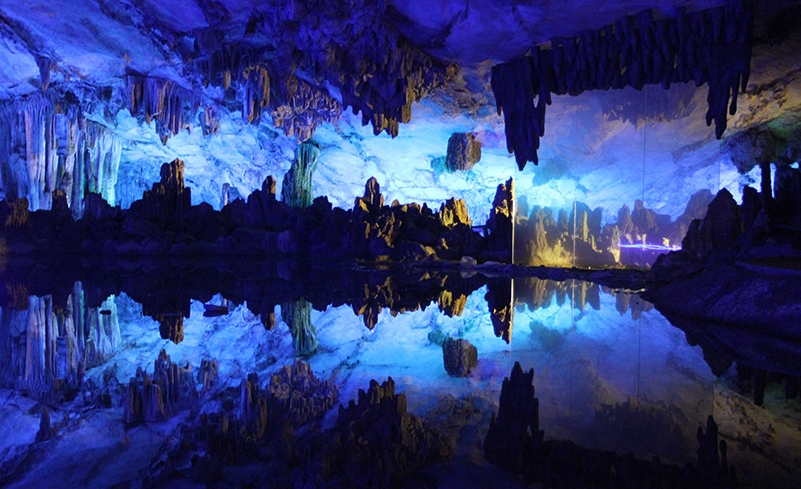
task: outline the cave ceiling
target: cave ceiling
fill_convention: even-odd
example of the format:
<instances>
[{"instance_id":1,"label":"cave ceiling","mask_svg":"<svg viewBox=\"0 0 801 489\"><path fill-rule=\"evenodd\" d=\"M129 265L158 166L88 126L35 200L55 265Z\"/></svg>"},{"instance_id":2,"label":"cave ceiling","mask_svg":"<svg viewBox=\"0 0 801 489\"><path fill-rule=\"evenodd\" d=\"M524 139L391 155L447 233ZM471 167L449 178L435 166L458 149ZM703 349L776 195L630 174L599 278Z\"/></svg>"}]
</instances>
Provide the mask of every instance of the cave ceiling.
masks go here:
<instances>
[{"instance_id":1,"label":"cave ceiling","mask_svg":"<svg viewBox=\"0 0 801 489\"><path fill-rule=\"evenodd\" d=\"M163 95L165 82L180 104L230 106L219 93L207 88L240 84L244 116L250 120L260 117L263 108L271 111L277 125L301 139L314 132L307 119L318 121L335 120L342 108L353 108L378 132L398 133L398 124L409 121L412 103L462 73L486 72L491 65L518 57L556 36L569 36L614 22L618 18L652 8L656 17L675 15L677 7L692 11L720 5L720 0L587 2L583 0L528 2L480 0L452 1L316 1L294 2L254 0L180 0L165 2L150 0L31 0L23 2L3 2L0 16L0 100L28 95L51 86L60 91L72 90L81 99L108 99L110 89L120 92L130 108L158 118L163 107L147 107L147 97ZM302 122L296 114L287 114L288 108L298 111L299 103L310 111ZM180 123L164 120L165 132L177 130Z\"/></svg>"},{"instance_id":2,"label":"cave ceiling","mask_svg":"<svg viewBox=\"0 0 801 489\"><path fill-rule=\"evenodd\" d=\"M296 143L312 137L319 126L339 120L350 111L376 134L398 135L413 118L412 106L421 100L428 104L417 112L427 118L458 114L482 114L484 127L481 143L515 154L519 168L536 159L543 126L531 123L510 137L514 112L505 93L502 119L495 114L502 101L492 80L494 68L510 65L562 42L605 29L626 18L637 20L636 37L642 34L642 11L655 22L739 3L719 0L676 0L593 2L578 0L524 2L481 0L448 1L394 0L383 1L349 0L287 2L283 0L59 0L3 1L0 5L0 130L11 132L7 144L0 141L0 156L27 153L30 166L31 155L46 152L44 147L24 150L27 119L49 121L54 113L66 115L77 128L85 119L123 134L128 123L116 116L126 110L141 123L146 123L164 143L183 130L213 137L226 117L238 117L246 123L268 123ZM753 38L764 40L773 34L770 25L801 4L798 0L754 4ZM724 130L730 101L728 93L711 116L713 101L706 116L706 125L714 120L718 137ZM621 93L602 102L625 108L630 91L610 90ZM599 88L589 84L581 90L552 86L552 93L574 95ZM719 92L748 78L741 65L732 82L724 79ZM143 143L126 142L127 159L134 161ZM729 128L765 122L743 116ZM544 117L544 108L531 117L531 107L523 107L528 122ZM747 99L739 111L746 114L760 103ZM636 120L640 114L617 114L622 120ZM59 152L63 141L61 125L50 132L59 134ZM42 125L43 140L48 141L46 125Z\"/></svg>"}]
</instances>

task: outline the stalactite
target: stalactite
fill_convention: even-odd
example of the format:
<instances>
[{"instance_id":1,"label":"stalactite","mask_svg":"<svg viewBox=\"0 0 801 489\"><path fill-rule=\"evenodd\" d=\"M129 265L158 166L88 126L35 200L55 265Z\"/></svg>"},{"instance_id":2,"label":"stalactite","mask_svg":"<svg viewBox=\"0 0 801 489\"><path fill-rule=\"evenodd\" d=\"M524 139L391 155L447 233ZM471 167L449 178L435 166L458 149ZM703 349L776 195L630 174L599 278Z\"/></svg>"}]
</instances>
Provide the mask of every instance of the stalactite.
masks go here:
<instances>
[{"instance_id":1,"label":"stalactite","mask_svg":"<svg viewBox=\"0 0 801 489\"><path fill-rule=\"evenodd\" d=\"M749 2L732 0L725 6L692 13L679 9L677 17L654 20L651 10L621 18L612 25L574 37L551 39L550 50L538 46L531 55L493 66L491 83L498 111L504 115L508 151L514 154L520 170L530 161L536 164L540 138L544 135L545 107L550 104L551 95L578 95L588 90L632 87L641 91L644 86L657 84L666 89L673 83L695 82L696 87L706 83L708 88L706 123L710 125L714 120L716 137L720 138L727 127L727 114L735 114L738 92L745 89L750 74L752 6Z\"/></svg>"},{"instance_id":2,"label":"stalactite","mask_svg":"<svg viewBox=\"0 0 801 489\"><path fill-rule=\"evenodd\" d=\"M86 120L79 106L68 104L52 93L36 94L0 106L0 176L4 197L11 198L26 197L30 210L51 209L53 202L53 194L58 190L63 191L75 219L83 215L83 200L87 191L98 193L113 204L115 200L114 187L116 183L122 148L121 141L102 125Z\"/></svg>"},{"instance_id":3,"label":"stalactite","mask_svg":"<svg viewBox=\"0 0 801 489\"><path fill-rule=\"evenodd\" d=\"M221 118L218 108L212 105L208 105L203 110L200 117L201 125L204 136L214 135L219 132Z\"/></svg>"},{"instance_id":4,"label":"stalactite","mask_svg":"<svg viewBox=\"0 0 801 489\"><path fill-rule=\"evenodd\" d=\"M126 77L126 96L129 112L133 115L140 115L144 117L144 121L149 125L153 119L156 123L156 132L161 136L164 144L169 137L178 133L188 123L184 119L184 111L186 106L197 108L197 101L192 92L177 85L175 81L129 73Z\"/></svg>"},{"instance_id":5,"label":"stalactite","mask_svg":"<svg viewBox=\"0 0 801 489\"><path fill-rule=\"evenodd\" d=\"M46 91L50 83L51 69L51 60L46 57L41 57L37 56L36 61L39 71L40 75L41 91L44 92Z\"/></svg>"},{"instance_id":6,"label":"stalactite","mask_svg":"<svg viewBox=\"0 0 801 489\"><path fill-rule=\"evenodd\" d=\"M261 65L247 67L242 74L244 89L243 111L242 112L243 118L249 122L259 121L262 110L270 106L270 78L266 67Z\"/></svg>"},{"instance_id":7,"label":"stalactite","mask_svg":"<svg viewBox=\"0 0 801 489\"><path fill-rule=\"evenodd\" d=\"M5 198L15 199L27 196L29 186L25 152L26 140L24 115L20 110L19 104L8 103L0 105L0 184L0 191Z\"/></svg>"},{"instance_id":8,"label":"stalactite","mask_svg":"<svg viewBox=\"0 0 801 489\"><path fill-rule=\"evenodd\" d=\"M85 159L86 191L101 195L112 207L116 200L115 190L122 150L121 141L102 125L86 121L85 130Z\"/></svg>"},{"instance_id":9,"label":"stalactite","mask_svg":"<svg viewBox=\"0 0 801 489\"><path fill-rule=\"evenodd\" d=\"M32 210L49 209L51 205L56 163L54 161L55 154L53 150L54 116L52 107L47 99L40 97L32 98L24 112L26 141L26 154L28 166L28 177L29 184L27 197Z\"/></svg>"},{"instance_id":10,"label":"stalactite","mask_svg":"<svg viewBox=\"0 0 801 489\"><path fill-rule=\"evenodd\" d=\"M311 138L319 125L324 122L334 123L341 115L340 104L326 92L309 84L308 82L293 77L292 83L286 84L287 99L285 103L279 104L271 113L274 126L283 130L288 137L294 137L299 141L304 141Z\"/></svg>"}]
</instances>

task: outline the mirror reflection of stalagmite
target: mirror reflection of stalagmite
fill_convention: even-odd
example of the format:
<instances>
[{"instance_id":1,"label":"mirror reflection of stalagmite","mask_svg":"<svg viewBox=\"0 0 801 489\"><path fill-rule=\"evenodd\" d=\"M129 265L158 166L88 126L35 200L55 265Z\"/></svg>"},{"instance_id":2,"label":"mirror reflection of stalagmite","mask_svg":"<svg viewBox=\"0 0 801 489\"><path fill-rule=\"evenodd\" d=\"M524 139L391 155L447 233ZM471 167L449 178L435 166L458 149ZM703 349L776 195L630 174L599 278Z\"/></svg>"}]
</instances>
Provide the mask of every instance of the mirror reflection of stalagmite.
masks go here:
<instances>
[{"instance_id":1,"label":"mirror reflection of stalagmite","mask_svg":"<svg viewBox=\"0 0 801 489\"><path fill-rule=\"evenodd\" d=\"M313 355L318 348L317 334L314 326L311 321L311 304L306 299L302 298L295 301L289 301L281 303L281 314L291 333L293 345L296 355L305 357Z\"/></svg>"}]
</instances>

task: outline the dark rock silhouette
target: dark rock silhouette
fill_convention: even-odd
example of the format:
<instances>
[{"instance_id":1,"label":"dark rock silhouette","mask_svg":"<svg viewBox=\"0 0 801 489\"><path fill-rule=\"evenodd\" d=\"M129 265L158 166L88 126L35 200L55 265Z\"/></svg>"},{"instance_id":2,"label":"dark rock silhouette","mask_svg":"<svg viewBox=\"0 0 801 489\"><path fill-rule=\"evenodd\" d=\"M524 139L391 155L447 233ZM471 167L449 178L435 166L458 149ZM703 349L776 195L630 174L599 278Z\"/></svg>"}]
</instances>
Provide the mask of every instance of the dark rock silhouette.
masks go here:
<instances>
[{"instance_id":1,"label":"dark rock silhouette","mask_svg":"<svg viewBox=\"0 0 801 489\"><path fill-rule=\"evenodd\" d=\"M692 222L680 250L663 255L653 264L654 277L660 284L647 292L646 297L665 314L735 325L748 328L760 328L769 319L772 334L797 337L798 331L792 318L799 310L797 299L790 291L798 279L793 276L801 253L801 241L797 231L801 216L797 203L801 201L801 171L788 165L777 169L774 194L767 197L747 187L743 192L743 202L739 206L726 189L721 190L710 204L705 217ZM771 297L771 308L766 312L761 299Z\"/></svg>"},{"instance_id":2,"label":"dark rock silhouette","mask_svg":"<svg viewBox=\"0 0 801 489\"><path fill-rule=\"evenodd\" d=\"M657 457L650 461L637 459L631 455L619 455L613 452L583 448L570 441L544 440L544 432L539 429L539 414L538 401L534 396L533 369L525 374L517 361L509 377L504 379L497 416L494 414L484 442L484 455L486 460L507 470L523 475L526 481L539 483L548 488L568 487L587 488L599 487L622 488L645 488L657 486L697 489L703 488L718 489L738 487L734 468L728 465L726 441L718 442L717 426L710 415L708 419L706 431L698 427L698 466L685 469L661 463Z\"/></svg>"},{"instance_id":3,"label":"dark rock silhouette","mask_svg":"<svg viewBox=\"0 0 801 489\"><path fill-rule=\"evenodd\" d=\"M512 247L512 239L513 225L512 220L515 213L515 200L514 183L513 179L509 179L506 183L498 185L486 226L488 234L486 238L486 247L488 251L487 256L497 255L500 261L511 262L512 258L510 254Z\"/></svg>"},{"instance_id":4,"label":"dark rock silhouette","mask_svg":"<svg viewBox=\"0 0 801 489\"><path fill-rule=\"evenodd\" d=\"M45 407L43 407L42 410L39 429L36 434L35 441L38 442L49 440L55 436L55 433L51 426L51 420L49 410Z\"/></svg>"},{"instance_id":5,"label":"dark rock silhouette","mask_svg":"<svg viewBox=\"0 0 801 489\"><path fill-rule=\"evenodd\" d=\"M507 470L517 473L525 473L537 468L537 459L542 449L544 432L539 429L539 402L535 395L533 383L533 368L524 374L519 362L515 362L510 376L503 380L498 413L493 415L484 443L484 456L486 460Z\"/></svg>"},{"instance_id":6,"label":"dark rock silhouette","mask_svg":"<svg viewBox=\"0 0 801 489\"><path fill-rule=\"evenodd\" d=\"M311 464L307 473L295 473L295 482L319 480L351 487L366 487L385 488L398 487L403 480L424 467L448 457L451 452L443 437L417 417L406 412L406 395L395 392L395 384L391 377L382 383L372 380L367 391L360 390L357 402L351 401L347 407L340 406L337 422L332 431L323 435L328 441L321 452L320 464Z\"/></svg>"}]
</instances>

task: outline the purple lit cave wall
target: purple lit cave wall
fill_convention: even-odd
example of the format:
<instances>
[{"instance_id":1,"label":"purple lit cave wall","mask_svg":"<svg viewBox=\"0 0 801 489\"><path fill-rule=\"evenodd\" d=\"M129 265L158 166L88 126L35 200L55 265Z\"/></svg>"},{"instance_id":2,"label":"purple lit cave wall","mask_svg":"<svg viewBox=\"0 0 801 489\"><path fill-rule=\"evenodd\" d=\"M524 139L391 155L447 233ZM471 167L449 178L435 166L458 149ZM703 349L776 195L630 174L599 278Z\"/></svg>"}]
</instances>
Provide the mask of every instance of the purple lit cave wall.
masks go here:
<instances>
[{"instance_id":1,"label":"purple lit cave wall","mask_svg":"<svg viewBox=\"0 0 801 489\"><path fill-rule=\"evenodd\" d=\"M801 314L801 0L501 1L491 0L0 0L0 487L468 487L565 487L800 488Z\"/></svg>"}]
</instances>

